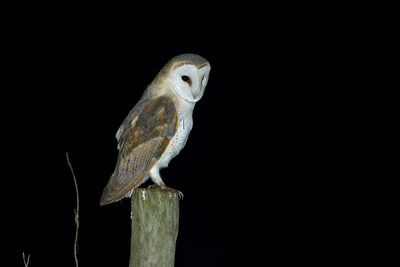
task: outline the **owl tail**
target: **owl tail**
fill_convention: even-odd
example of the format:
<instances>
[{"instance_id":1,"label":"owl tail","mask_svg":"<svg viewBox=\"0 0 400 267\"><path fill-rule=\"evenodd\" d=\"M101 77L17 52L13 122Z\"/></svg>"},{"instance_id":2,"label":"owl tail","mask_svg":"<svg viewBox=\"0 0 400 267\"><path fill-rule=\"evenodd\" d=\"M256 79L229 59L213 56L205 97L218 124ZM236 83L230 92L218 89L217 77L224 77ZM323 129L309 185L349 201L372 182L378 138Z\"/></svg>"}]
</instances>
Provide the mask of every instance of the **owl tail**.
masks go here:
<instances>
[{"instance_id":1,"label":"owl tail","mask_svg":"<svg viewBox=\"0 0 400 267\"><path fill-rule=\"evenodd\" d=\"M102 206L113 203L114 202L118 200L114 200L111 196L114 194L112 194L110 189L111 187L109 182L105 187L102 194L100 201L100 206Z\"/></svg>"}]
</instances>

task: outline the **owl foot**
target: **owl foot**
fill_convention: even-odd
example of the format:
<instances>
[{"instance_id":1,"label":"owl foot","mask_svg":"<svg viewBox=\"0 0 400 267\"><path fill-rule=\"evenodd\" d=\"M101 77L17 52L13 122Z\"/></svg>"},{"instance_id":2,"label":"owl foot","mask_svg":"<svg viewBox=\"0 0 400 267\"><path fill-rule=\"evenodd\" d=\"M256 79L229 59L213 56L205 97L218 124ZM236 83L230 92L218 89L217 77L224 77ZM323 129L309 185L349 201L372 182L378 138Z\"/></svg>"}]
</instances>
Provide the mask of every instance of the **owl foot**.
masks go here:
<instances>
[{"instance_id":1,"label":"owl foot","mask_svg":"<svg viewBox=\"0 0 400 267\"><path fill-rule=\"evenodd\" d=\"M176 194L178 195L179 200L181 200L185 197L184 196L182 192L172 188L168 187L164 184L154 184L150 185L146 188L155 189L164 190L170 192L171 194L170 196L172 197L172 194Z\"/></svg>"},{"instance_id":2,"label":"owl foot","mask_svg":"<svg viewBox=\"0 0 400 267\"><path fill-rule=\"evenodd\" d=\"M172 188L168 187L164 184L162 184L158 186L163 190L168 191L172 194L176 194L175 193L177 194L179 199L181 200L185 197L184 196L182 192Z\"/></svg>"},{"instance_id":3,"label":"owl foot","mask_svg":"<svg viewBox=\"0 0 400 267\"><path fill-rule=\"evenodd\" d=\"M152 184L148 186L147 187L147 188L152 189L161 188L161 186L156 184Z\"/></svg>"},{"instance_id":4,"label":"owl foot","mask_svg":"<svg viewBox=\"0 0 400 267\"><path fill-rule=\"evenodd\" d=\"M160 186L162 190L168 191L172 193L173 194L177 193L175 194L177 194L179 199L181 200L185 197L184 196L182 192L172 188L168 187L164 185L162 185Z\"/></svg>"}]
</instances>

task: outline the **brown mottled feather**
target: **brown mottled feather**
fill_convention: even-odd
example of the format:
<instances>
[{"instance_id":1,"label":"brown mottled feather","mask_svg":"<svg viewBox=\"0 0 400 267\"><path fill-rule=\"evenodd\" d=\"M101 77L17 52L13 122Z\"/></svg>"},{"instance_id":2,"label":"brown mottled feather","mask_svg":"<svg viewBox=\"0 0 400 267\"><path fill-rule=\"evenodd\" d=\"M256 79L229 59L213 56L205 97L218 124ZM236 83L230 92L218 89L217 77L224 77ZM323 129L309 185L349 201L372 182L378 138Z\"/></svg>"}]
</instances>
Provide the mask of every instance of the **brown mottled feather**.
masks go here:
<instances>
[{"instance_id":1,"label":"brown mottled feather","mask_svg":"<svg viewBox=\"0 0 400 267\"><path fill-rule=\"evenodd\" d=\"M116 168L103 192L100 204L105 205L119 200L125 196L129 191L141 185L143 179L162 155L176 131L177 125L177 114L173 103L168 97L159 97L143 107L141 111L132 113L124 122L121 128L122 132L118 135L119 146L120 150L117 163Z\"/></svg>"}]
</instances>

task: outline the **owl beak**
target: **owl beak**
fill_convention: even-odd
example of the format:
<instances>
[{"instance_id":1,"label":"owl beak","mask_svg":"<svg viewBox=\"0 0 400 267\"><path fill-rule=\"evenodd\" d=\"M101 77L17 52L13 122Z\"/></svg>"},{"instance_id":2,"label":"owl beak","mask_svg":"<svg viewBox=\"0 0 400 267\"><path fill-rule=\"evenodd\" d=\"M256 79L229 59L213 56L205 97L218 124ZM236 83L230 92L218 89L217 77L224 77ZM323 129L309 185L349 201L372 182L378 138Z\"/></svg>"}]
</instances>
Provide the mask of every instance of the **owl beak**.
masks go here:
<instances>
[{"instance_id":1,"label":"owl beak","mask_svg":"<svg viewBox=\"0 0 400 267\"><path fill-rule=\"evenodd\" d=\"M195 93L193 89L190 90L192 95L193 99L196 99L198 95L196 92Z\"/></svg>"}]
</instances>

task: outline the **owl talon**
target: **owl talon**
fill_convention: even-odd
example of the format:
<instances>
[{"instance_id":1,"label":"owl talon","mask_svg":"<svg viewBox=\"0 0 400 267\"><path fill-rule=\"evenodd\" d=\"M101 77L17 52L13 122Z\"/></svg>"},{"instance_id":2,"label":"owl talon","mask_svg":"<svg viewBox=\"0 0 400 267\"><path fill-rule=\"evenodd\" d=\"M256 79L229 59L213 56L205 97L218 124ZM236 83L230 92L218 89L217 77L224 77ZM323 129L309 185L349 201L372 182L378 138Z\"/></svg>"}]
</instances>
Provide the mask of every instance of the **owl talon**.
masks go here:
<instances>
[{"instance_id":1,"label":"owl talon","mask_svg":"<svg viewBox=\"0 0 400 267\"><path fill-rule=\"evenodd\" d=\"M164 185L160 185L160 188L163 190L170 191L172 193L176 193L178 196L179 200L183 200L184 196L182 192L172 188L168 187Z\"/></svg>"},{"instance_id":2,"label":"owl talon","mask_svg":"<svg viewBox=\"0 0 400 267\"><path fill-rule=\"evenodd\" d=\"M182 192L177 190L176 191L176 192L178 195L179 200L183 200L184 198L184 196Z\"/></svg>"},{"instance_id":3,"label":"owl talon","mask_svg":"<svg viewBox=\"0 0 400 267\"><path fill-rule=\"evenodd\" d=\"M150 185L146 188L153 189L160 188L162 187L156 184L152 184Z\"/></svg>"},{"instance_id":4,"label":"owl talon","mask_svg":"<svg viewBox=\"0 0 400 267\"><path fill-rule=\"evenodd\" d=\"M178 196L179 200L183 200L184 196L182 192L172 188L168 187L164 184L152 184L147 187L147 188L152 189L158 189L168 191L172 194L176 193Z\"/></svg>"}]
</instances>

